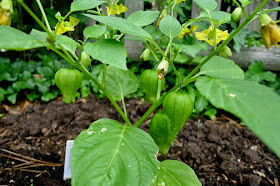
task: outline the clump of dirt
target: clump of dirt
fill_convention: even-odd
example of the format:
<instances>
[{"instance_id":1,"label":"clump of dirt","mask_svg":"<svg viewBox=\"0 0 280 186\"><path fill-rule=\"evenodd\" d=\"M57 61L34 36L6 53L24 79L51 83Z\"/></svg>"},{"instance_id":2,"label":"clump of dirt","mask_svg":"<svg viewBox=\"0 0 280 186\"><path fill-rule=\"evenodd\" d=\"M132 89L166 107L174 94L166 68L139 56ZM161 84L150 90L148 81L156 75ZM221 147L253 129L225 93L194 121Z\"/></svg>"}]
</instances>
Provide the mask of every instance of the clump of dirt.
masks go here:
<instances>
[{"instance_id":1,"label":"clump of dirt","mask_svg":"<svg viewBox=\"0 0 280 186\"><path fill-rule=\"evenodd\" d=\"M18 160L10 158L11 154L0 150L0 184L13 185L29 185L32 183L35 185L70 185L70 181L63 181L63 167L65 152L65 144L66 140L75 139L83 129L87 129L92 122L102 118L109 118L124 122L108 100L98 100L91 94L87 100L82 99L74 103L67 105L60 101L53 101L46 104L30 105L26 107L24 111L16 115L11 114L6 114L0 121L0 143L1 149L12 151L20 155L55 164L57 166L46 166L47 164L37 167L28 167L23 170L18 169L17 165L24 163ZM252 132L233 121L223 117L214 121L210 121L202 118L193 120L189 119L178 135L168 155L166 156L159 156L159 160L172 159L183 161L194 169L203 185L276 185L280 177L280 161ZM126 102L129 119L134 123L146 112L150 105L137 99L131 99ZM148 124L152 115L140 126L143 130L148 131Z\"/></svg>"}]
</instances>

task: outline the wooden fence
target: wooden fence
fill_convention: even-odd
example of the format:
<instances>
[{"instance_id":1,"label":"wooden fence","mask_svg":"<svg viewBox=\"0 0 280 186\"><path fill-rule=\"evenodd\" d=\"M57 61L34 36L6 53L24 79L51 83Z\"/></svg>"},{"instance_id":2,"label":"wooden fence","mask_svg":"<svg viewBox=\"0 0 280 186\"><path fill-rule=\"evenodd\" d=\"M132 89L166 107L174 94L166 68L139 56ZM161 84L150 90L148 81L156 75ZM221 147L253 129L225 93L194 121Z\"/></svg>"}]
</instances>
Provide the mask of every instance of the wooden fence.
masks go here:
<instances>
[{"instance_id":1,"label":"wooden fence","mask_svg":"<svg viewBox=\"0 0 280 186\"><path fill-rule=\"evenodd\" d=\"M261 47L243 47L240 53L233 52L233 57L230 58L243 68L247 68L250 63L254 60L262 61L266 70L280 71L280 48L276 49L272 47L267 51L264 46ZM132 60L138 60L144 46L141 42L131 41L126 41L125 45L128 51L127 52ZM139 10L144 10L144 5L143 0L125 0L125 6L128 7L128 11L124 13L126 18L133 12ZM253 2L246 6L246 12L250 15L263 0L253 0ZM192 18L198 17L201 11L200 7L198 7L193 1L192 6ZM259 24L258 19L253 20L246 28L252 30L259 31ZM265 5L264 9L269 9L277 7L279 3L275 2L275 0L269 0L269 2ZM216 0L218 5L216 10L221 10L223 4L223 0ZM278 11L269 13L273 20L276 20ZM242 23L244 19L244 15L241 20ZM207 55L207 53L203 53L201 54Z\"/></svg>"}]
</instances>

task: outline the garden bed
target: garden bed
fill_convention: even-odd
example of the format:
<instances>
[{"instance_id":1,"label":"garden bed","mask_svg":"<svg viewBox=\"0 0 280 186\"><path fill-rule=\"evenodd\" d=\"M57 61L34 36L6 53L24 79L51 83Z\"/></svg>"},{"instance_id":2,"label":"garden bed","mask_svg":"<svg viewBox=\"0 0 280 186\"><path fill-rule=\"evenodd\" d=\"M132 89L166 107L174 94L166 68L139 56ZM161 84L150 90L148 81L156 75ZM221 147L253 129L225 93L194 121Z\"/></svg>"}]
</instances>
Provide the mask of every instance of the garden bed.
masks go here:
<instances>
[{"instance_id":1,"label":"garden bed","mask_svg":"<svg viewBox=\"0 0 280 186\"><path fill-rule=\"evenodd\" d=\"M25 102L19 106L23 110L2 105L0 109L1 112L7 112L4 117L0 119L0 143L1 149L8 150L23 155L17 159L10 159L17 156L1 150L0 163L0 184L9 185L28 185L32 184L37 185L70 185L70 181L63 181L63 168L65 152L65 146L66 140L75 139L80 132L88 127L92 122L101 118L110 118L123 122L121 118L115 110L108 100L98 100L91 94L87 100L81 99L74 103L67 105L58 99L46 104L31 104ZM159 155L158 160L170 159L174 159L182 161L186 163L194 169L200 181L205 185L279 185L280 175L280 161L253 133L230 118L225 116L216 118L215 122L204 118L189 119L184 127L180 132L167 156ZM150 105L137 99L132 99L126 101L129 119L134 123L143 115ZM16 166L26 157L24 156L48 162L37 167ZM143 124L141 128L147 131L151 115Z\"/></svg>"}]
</instances>

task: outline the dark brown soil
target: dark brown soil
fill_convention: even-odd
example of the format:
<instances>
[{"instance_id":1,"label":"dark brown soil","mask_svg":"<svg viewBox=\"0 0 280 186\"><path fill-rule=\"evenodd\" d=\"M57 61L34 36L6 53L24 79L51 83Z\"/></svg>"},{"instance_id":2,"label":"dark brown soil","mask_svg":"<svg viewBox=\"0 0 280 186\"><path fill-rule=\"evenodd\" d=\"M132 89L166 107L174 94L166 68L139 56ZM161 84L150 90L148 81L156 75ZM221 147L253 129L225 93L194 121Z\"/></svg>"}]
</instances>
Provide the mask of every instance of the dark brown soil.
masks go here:
<instances>
[{"instance_id":1,"label":"dark brown soil","mask_svg":"<svg viewBox=\"0 0 280 186\"><path fill-rule=\"evenodd\" d=\"M70 181L63 181L63 168L66 140L75 139L80 132L85 129L94 121L101 118L110 118L122 122L122 120L116 111L110 104L108 100L96 100L92 95L86 100L79 100L78 102L67 105L60 101L53 101L47 104L28 105L21 105L26 108L23 112L19 112L15 109L2 105L1 112L5 110L9 112L0 121L0 143L1 149L12 151L22 155L52 163L60 163L62 166L51 167L53 166L28 167L23 170L18 170L15 166L23 162L15 159L7 158L7 156L16 157L0 149L0 185L18 185L22 186L31 184L43 186L70 185ZM238 124L235 121L221 117L214 121L203 119L189 120L179 134L167 156L159 156L159 160L170 159L176 159L185 162L194 169L203 185L279 185L280 175L280 161L252 132ZM129 117L132 122L136 122L143 115L150 105L139 100L129 100L126 102ZM150 117L142 124L142 129L147 131Z\"/></svg>"}]
</instances>

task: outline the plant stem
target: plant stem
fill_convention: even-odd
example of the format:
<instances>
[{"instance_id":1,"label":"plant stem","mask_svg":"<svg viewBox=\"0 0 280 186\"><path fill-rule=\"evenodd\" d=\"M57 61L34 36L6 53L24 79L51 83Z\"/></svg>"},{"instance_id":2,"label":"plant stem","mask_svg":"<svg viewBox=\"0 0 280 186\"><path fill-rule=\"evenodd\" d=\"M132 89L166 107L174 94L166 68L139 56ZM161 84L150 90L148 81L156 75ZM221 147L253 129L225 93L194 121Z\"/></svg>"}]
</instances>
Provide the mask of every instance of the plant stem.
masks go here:
<instances>
[{"instance_id":1,"label":"plant stem","mask_svg":"<svg viewBox=\"0 0 280 186\"><path fill-rule=\"evenodd\" d=\"M104 63L103 72L103 76L102 83L103 87L106 87L106 83L105 85L106 79L106 69L107 65L105 64Z\"/></svg>"},{"instance_id":2,"label":"plant stem","mask_svg":"<svg viewBox=\"0 0 280 186\"><path fill-rule=\"evenodd\" d=\"M124 113L127 118L127 114L125 102L123 94L122 89L121 90L121 97L123 108ZM120 82L119 85L121 87Z\"/></svg>"},{"instance_id":3,"label":"plant stem","mask_svg":"<svg viewBox=\"0 0 280 186\"><path fill-rule=\"evenodd\" d=\"M159 100L161 92L161 84L162 80L160 79L158 80L158 84L157 95L156 100Z\"/></svg>"},{"instance_id":4,"label":"plant stem","mask_svg":"<svg viewBox=\"0 0 280 186\"><path fill-rule=\"evenodd\" d=\"M155 58L158 63L159 61L159 60L155 53L154 49L149 43L145 41L145 43L150 50L152 54Z\"/></svg>"},{"instance_id":5,"label":"plant stem","mask_svg":"<svg viewBox=\"0 0 280 186\"><path fill-rule=\"evenodd\" d=\"M162 50L154 40L150 39L148 39L159 51L166 60L168 61L168 58L167 57Z\"/></svg>"},{"instance_id":6,"label":"plant stem","mask_svg":"<svg viewBox=\"0 0 280 186\"><path fill-rule=\"evenodd\" d=\"M182 79L183 78L181 78L179 73L176 68L172 60L169 64L170 64L177 78L178 77L181 83Z\"/></svg>"},{"instance_id":7,"label":"plant stem","mask_svg":"<svg viewBox=\"0 0 280 186\"><path fill-rule=\"evenodd\" d=\"M183 83L184 86L188 84L193 81L192 80L191 77L210 59L215 55L225 46L229 43L234 36L250 22L254 19L255 16L262 7L266 4L268 0L264 0L250 16L226 39L222 44L205 59L192 71L191 72L188 76L184 78ZM163 96L151 106L141 118L136 122L134 126L137 127L139 127L144 120L159 106L161 105L165 96L169 93L179 88L181 83L177 83L172 89L168 91L168 93Z\"/></svg>"},{"instance_id":8,"label":"plant stem","mask_svg":"<svg viewBox=\"0 0 280 186\"><path fill-rule=\"evenodd\" d=\"M47 18L44 10L40 1L41 0L36 0L36 1L38 5L40 10L45 22L47 27L50 32L52 32L52 30L50 26Z\"/></svg>"},{"instance_id":9,"label":"plant stem","mask_svg":"<svg viewBox=\"0 0 280 186\"><path fill-rule=\"evenodd\" d=\"M43 29L44 30L46 31L51 38L55 40L55 37L48 29L41 21L28 7L22 0L17 0L18 3L30 14L33 18Z\"/></svg>"}]
</instances>

